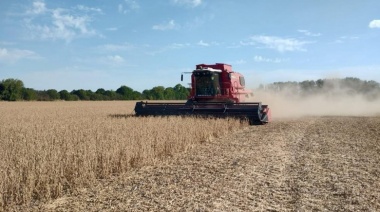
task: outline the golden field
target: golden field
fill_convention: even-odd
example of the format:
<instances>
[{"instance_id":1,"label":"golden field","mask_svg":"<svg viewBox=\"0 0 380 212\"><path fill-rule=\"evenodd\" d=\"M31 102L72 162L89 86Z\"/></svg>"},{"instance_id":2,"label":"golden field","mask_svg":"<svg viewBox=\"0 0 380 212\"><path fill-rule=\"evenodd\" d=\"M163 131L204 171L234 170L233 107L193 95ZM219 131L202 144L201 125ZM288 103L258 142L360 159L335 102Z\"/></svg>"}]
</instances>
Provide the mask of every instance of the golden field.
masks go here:
<instances>
[{"instance_id":1,"label":"golden field","mask_svg":"<svg viewBox=\"0 0 380 212\"><path fill-rule=\"evenodd\" d=\"M380 110L378 101L366 102L359 99L324 100L320 98L294 101L282 100L280 96L261 96L273 109L273 122L259 126L249 126L236 120L203 119L175 117L132 117L134 102L119 101L109 102L0 102L0 171L0 211L380 211Z\"/></svg>"},{"instance_id":2,"label":"golden field","mask_svg":"<svg viewBox=\"0 0 380 212\"><path fill-rule=\"evenodd\" d=\"M197 143L209 140L215 137L222 136L239 128L242 123L236 120L228 120L202 119L175 117L132 117L135 102L114 101L112 102L0 102L0 171L0 210L15 205L26 204L40 200L44 201L74 192L80 188L91 186L97 180L127 172L132 168L144 165L153 165L164 158L169 157L175 153L185 152Z\"/></svg>"}]
</instances>

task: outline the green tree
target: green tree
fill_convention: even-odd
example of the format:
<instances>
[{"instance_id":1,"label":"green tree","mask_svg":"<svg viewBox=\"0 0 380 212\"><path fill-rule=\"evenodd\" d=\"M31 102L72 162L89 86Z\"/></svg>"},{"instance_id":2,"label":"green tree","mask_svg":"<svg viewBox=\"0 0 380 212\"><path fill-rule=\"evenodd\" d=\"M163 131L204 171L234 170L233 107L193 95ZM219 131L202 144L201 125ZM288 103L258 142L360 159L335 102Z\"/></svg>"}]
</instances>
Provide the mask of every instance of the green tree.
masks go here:
<instances>
[{"instance_id":1,"label":"green tree","mask_svg":"<svg viewBox=\"0 0 380 212\"><path fill-rule=\"evenodd\" d=\"M49 101L51 100L47 92L48 91L42 90L44 91L37 91L37 100L40 101Z\"/></svg>"},{"instance_id":2,"label":"green tree","mask_svg":"<svg viewBox=\"0 0 380 212\"><path fill-rule=\"evenodd\" d=\"M316 82L312 80L306 80L299 83L301 89L304 94L310 94L314 92L316 87L317 87Z\"/></svg>"},{"instance_id":3,"label":"green tree","mask_svg":"<svg viewBox=\"0 0 380 212\"><path fill-rule=\"evenodd\" d=\"M319 78L316 82L317 87L319 88L323 88L324 84L324 80L320 79Z\"/></svg>"},{"instance_id":4,"label":"green tree","mask_svg":"<svg viewBox=\"0 0 380 212\"><path fill-rule=\"evenodd\" d=\"M144 91L143 89L142 95L142 99L153 100L154 99L151 93L151 90L145 89Z\"/></svg>"},{"instance_id":5,"label":"green tree","mask_svg":"<svg viewBox=\"0 0 380 212\"><path fill-rule=\"evenodd\" d=\"M71 94L66 90L61 90L60 92L59 90L60 99L63 100L68 101L72 100L71 98Z\"/></svg>"},{"instance_id":6,"label":"green tree","mask_svg":"<svg viewBox=\"0 0 380 212\"><path fill-rule=\"evenodd\" d=\"M133 91L132 96L132 100L140 100L142 98L142 94L141 93L137 91Z\"/></svg>"},{"instance_id":7,"label":"green tree","mask_svg":"<svg viewBox=\"0 0 380 212\"><path fill-rule=\"evenodd\" d=\"M114 91L110 90L106 90L104 94L108 99L106 100L117 100L118 94Z\"/></svg>"},{"instance_id":8,"label":"green tree","mask_svg":"<svg viewBox=\"0 0 380 212\"><path fill-rule=\"evenodd\" d=\"M98 88L100 89L97 89L93 96L93 99L96 100L109 100L109 98L110 97L106 96L106 90L102 88Z\"/></svg>"},{"instance_id":9,"label":"green tree","mask_svg":"<svg viewBox=\"0 0 380 212\"><path fill-rule=\"evenodd\" d=\"M90 96L89 96L87 91L83 89L78 89L80 90L74 90L70 93L75 95L81 100L90 100Z\"/></svg>"},{"instance_id":10,"label":"green tree","mask_svg":"<svg viewBox=\"0 0 380 212\"><path fill-rule=\"evenodd\" d=\"M28 88L23 88L22 95L23 100L30 101L32 101L37 100L37 93L34 89Z\"/></svg>"},{"instance_id":11,"label":"green tree","mask_svg":"<svg viewBox=\"0 0 380 212\"><path fill-rule=\"evenodd\" d=\"M366 81L362 82L362 84L360 88L360 93L361 93L366 96L369 100L377 99L380 95L380 84L375 81L371 80L370 81Z\"/></svg>"},{"instance_id":12,"label":"green tree","mask_svg":"<svg viewBox=\"0 0 380 212\"><path fill-rule=\"evenodd\" d=\"M116 93L120 95L122 100L132 100L133 98L133 94L134 90L127 86L122 86L116 90Z\"/></svg>"},{"instance_id":13,"label":"green tree","mask_svg":"<svg viewBox=\"0 0 380 212\"><path fill-rule=\"evenodd\" d=\"M52 89L50 89L46 91L47 95L48 95L50 100L56 100L60 99L60 94L56 91L58 90Z\"/></svg>"},{"instance_id":14,"label":"green tree","mask_svg":"<svg viewBox=\"0 0 380 212\"><path fill-rule=\"evenodd\" d=\"M188 98L190 92L188 91L190 90L180 84L176 84L178 85L175 85L173 89L174 89L175 95L177 100L184 100Z\"/></svg>"},{"instance_id":15,"label":"green tree","mask_svg":"<svg viewBox=\"0 0 380 212\"><path fill-rule=\"evenodd\" d=\"M97 89L95 93L98 94L105 95L106 91L106 90L102 88L98 88L100 89Z\"/></svg>"},{"instance_id":16,"label":"green tree","mask_svg":"<svg viewBox=\"0 0 380 212\"><path fill-rule=\"evenodd\" d=\"M70 94L70 100L73 101L78 101L81 99L75 94Z\"/></svg>"},{"instance_id":17,"label":"green tree","mask_svg":"<svg viewBox=\"0 0 380 212\"><path fill-rule=\"evenodd\" d=\"M151 90L151 94L154 100L163 100L164 98L164 94L165 88L162 86L155 86L157 87L153 87Z\"/></svg>"},{"instance_id":18,"label":"green tree","mask_svg":"<svg viewBox=\"0 0 380 212\"><path fill-rule=\"evenodd\" d=\"M167 87L166 89L165 87L164 94L164 99L169 100L175 100L176 98L176 94L173 88L171 87Z\"/></svg>"},{"instance_id":19,"label":"green tree","mask_svg":"<svg viewBox=\"0 0 380 212\"><path fill-rule=\"evenodd\" d=\"M22 98L22 94L24 86L23 82L21 80L15 79L9 78L11 79L6 79L1 81L0 84L0 99L3 100L10 101L14 101L21 100Z\"/></svg>"},{"instance_id":20,"label":"green tree","mask_svg":"<svg viewBox=\"0 0 380 212\"><path fill-rule=\"evenodd\" d=\"M98 99L98 95L92 91L90 90L85 90L86 96L89 98L86 100L100 100L102 99Z\"/></svg>"}]
</instances>

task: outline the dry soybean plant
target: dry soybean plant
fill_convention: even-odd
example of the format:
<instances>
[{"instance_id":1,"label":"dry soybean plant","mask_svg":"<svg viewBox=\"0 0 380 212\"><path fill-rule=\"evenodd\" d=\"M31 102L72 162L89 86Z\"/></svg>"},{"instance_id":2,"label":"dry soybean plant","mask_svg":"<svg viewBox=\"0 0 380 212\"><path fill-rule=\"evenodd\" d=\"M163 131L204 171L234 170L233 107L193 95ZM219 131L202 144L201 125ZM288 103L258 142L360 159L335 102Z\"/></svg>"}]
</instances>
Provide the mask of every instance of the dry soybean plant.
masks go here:
<instances>
[{"instance_id":1,"label":"dry soybean plant","mask_svg":"<svg viewBox=\"0 0 380 212\"><path fill-rule=\"evenodd\" d=\"M186 117L138 117L128 116L133 110L134 102L127 102L18 102L14 103L0 102L0 199L0 210L12 205L27 204L36 200L48 200L90 185L100 178L105 178L125 172L132 168L149 164L153 164L163 159L187 150L198 143L222 135L240 128L243 123L234 119L201 119Z\"/></svg>"}]
</instances>

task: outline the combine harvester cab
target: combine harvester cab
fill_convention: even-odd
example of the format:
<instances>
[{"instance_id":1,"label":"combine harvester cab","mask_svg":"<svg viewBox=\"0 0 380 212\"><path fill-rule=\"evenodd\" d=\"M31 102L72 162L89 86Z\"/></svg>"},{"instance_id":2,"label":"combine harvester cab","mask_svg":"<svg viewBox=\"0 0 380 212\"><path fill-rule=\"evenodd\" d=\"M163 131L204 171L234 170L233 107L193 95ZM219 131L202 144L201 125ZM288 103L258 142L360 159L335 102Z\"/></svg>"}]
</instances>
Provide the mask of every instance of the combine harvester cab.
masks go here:
<instances>
[{"instance_id":1,"label":"combine harvester cab","mask_svg":"<svg viewBox=\"0 0 380 212\"><path fill-rule=\"evenodd\" d=\"M239 73L233 72L231 66L226 64L218 63L213 65L199 64L194 71L186 73L191 73L191 89L190 94L186 103L168 103L146 102L137 102L135 108L135 112L137 116L156 116L183 115L224 117L235 117L248 120L251 125L261 124L265 124L271 121L271 112L268 105L264 105L260 102L244 102L244 100L252 94L251 90L245 88L245 84L244 77ZM183 80L183 73L180 78Z\"/></svg>"}]
</instances>

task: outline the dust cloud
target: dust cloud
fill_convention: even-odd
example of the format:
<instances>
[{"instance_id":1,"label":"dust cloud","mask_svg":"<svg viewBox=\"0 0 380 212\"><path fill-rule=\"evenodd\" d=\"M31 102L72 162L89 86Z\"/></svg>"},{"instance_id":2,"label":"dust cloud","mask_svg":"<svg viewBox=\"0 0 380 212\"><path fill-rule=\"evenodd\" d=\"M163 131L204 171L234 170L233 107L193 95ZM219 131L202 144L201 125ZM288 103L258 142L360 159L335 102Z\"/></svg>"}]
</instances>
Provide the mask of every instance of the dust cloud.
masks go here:
<instances>
[{"instance_id":1,"label":"dust cloud","mask_svg":"<svg viewBox=\"0 0 380 212\"><path fill-rule=\"evenodd\" d=\"M349 95L342 92L338 95L336 94L332 95L331 92L307 95L300 95L289 90L287 91L275 92L271 91L259 90L254 92L254 96L249 98L247 101L256 102L261 102L266 105L269 105L272 112L272 116L273 120L281 118L297 118L305 116L380 116L380 99L370 99L362 95Z\"/></svg>"}]
</instances>

